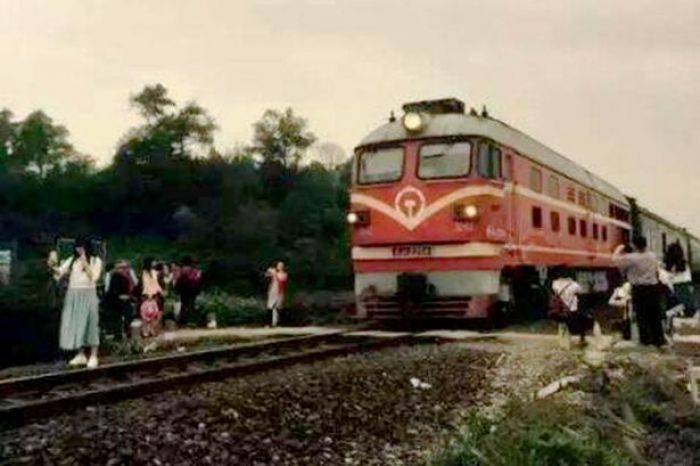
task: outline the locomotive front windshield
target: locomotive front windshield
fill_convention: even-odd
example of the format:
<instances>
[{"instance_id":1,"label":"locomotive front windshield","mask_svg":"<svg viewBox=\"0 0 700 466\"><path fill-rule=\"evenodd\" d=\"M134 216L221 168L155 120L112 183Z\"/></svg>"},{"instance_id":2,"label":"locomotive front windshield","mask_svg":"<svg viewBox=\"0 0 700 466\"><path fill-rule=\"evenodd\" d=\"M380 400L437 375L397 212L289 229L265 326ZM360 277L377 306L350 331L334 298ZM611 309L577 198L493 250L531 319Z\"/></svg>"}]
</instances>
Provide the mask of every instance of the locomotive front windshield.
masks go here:
<instances>
[{"instance_id":1,"label":"locomotive front windshield","mask_svg":"<svg viewBox=\"0 0 700 466\"><path fill-rule=\"evenodd\" d=\"M421 178L447 178L460 177L468 175L470 170L471 150L471 144L468 142L452 143L426 144L420 147L419 156L418 176Z\"/></svg>"},{"instance_id":2,"label":"locomotive front windshield","mask_svg":"<svg viewBox=\"0 0 700 466\"><path fill-rule=\"evenodd\" d=\"M358 167L359 171L358 182L362 184L398 181L402 176L404 161L404 149L401 147L391 147L364 151L360 155Z\"/></svg>"}]
</instances>

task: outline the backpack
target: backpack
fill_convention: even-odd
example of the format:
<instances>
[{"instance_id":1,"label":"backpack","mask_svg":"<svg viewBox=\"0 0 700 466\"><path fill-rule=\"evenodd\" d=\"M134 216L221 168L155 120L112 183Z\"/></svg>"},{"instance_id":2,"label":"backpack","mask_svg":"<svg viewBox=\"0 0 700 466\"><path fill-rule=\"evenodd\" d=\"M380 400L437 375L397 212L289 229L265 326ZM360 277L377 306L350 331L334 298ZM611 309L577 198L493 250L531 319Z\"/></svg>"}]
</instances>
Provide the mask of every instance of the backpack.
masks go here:
<instances>
[{"instance_id":1,"label":"backpack","mask_svg":"<svg viewBox=\"0 0 700 466\"><path fill-rule=\"evenodd\" d=\"M558 294L552 290L552 292L549 296L548 309L548 318L556 320L562 320L566 319L571 312L570 308L562 299L561 295L572 283L568 283Z\"/></svg>"}]
</instances>

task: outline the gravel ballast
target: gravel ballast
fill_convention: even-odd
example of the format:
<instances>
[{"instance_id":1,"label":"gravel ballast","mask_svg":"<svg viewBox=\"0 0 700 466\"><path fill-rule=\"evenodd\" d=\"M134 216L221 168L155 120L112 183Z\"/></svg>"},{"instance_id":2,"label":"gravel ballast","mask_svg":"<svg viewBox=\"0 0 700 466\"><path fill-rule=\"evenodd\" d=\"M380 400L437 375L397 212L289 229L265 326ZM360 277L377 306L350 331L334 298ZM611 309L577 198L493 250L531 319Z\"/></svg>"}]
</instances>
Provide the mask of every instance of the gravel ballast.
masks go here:
<instances>
[{"instance_id":1,"label":"gravel ballast","mask_svg":"<svg viewBox=\"0 0 700 466\"><path fill-rule=\"evenodd\" d=\"M110 406L90 407L73 414L59 416L51 420L0 433L3 458L17 464L131 464L174 465L209 464L267 465L271 464L306 465L383 465L420 463L428 451L450 439L458 427L461 413L468 408L489 402L489 385L499 351L478 351L461 343L439 346L406 347L272 371L254 376L198 386Z\"/></svg>"}]
</instances>

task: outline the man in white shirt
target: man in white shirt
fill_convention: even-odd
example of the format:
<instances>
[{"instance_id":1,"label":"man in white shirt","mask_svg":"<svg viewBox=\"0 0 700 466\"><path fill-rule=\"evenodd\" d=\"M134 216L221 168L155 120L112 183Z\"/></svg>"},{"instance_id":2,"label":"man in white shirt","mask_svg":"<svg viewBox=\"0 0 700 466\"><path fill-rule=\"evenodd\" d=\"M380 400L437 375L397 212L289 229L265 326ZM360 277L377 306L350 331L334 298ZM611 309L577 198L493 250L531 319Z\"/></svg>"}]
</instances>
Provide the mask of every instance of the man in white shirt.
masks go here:
<instances>
[{"instance_id":1,"label":"man in white shirt","mask_svg":"<svg viewBox=\"0 0 700 466\"><path fill-rule=\"evenodd\" d=\"M634 237L633 244L636 252L624 253L624 245L618 246L613 254L613 261L632 286L632 301L639 328L641 344L661 346L665 343L662 324L662 314L659 290L659 273L660 263L654 254L647 250L647 240L643 237Z\"/></svg>"}]
</instances>

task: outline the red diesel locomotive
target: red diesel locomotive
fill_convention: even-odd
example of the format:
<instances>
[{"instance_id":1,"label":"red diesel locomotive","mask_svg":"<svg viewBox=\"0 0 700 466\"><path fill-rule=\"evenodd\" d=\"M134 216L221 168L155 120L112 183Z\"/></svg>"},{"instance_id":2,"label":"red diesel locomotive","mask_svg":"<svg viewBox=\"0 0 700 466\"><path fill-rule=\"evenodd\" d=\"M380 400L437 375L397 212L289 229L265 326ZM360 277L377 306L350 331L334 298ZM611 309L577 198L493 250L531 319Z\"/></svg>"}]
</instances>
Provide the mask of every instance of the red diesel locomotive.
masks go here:
<instances>
[{"instance_id":1,"label":"red diesel locomotive","mask_svg":"<svg viewBox=\"0 0 700 466\"><path fill-rule=\"evenodd\" d=\"M560 265L575 269L588 292L607 293L613 280L611 250L630 237L636 204L615 187L537 141L502 122L473 110L466 115L463 102L453 99L409 103L403 106L404 114L373 131L356 147L348 219L352 229L352 258L355 275L356 312L358 318L398 318L408 316L463 318L485 318L531 300L529 292L537 281L544 282L548 267ZM654 225L668 225L662 234L664 243L679 240L689 255L700 243L681 229L657 217Z\"/></svg>"}]
</instances>

